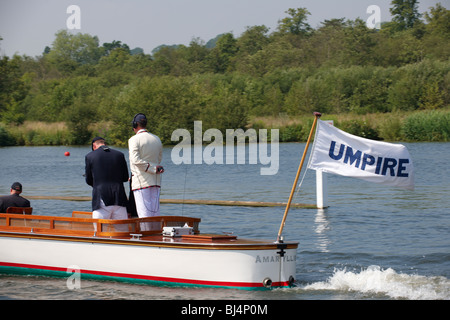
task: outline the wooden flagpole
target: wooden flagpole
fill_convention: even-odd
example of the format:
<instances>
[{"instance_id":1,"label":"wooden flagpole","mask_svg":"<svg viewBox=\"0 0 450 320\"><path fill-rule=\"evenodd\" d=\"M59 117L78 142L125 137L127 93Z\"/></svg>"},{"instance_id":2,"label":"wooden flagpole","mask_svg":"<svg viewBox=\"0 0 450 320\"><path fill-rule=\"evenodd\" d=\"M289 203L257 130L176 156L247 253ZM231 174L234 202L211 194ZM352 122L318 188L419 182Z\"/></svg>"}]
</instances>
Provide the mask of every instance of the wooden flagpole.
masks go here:
<instances>
[{"instance_id":1,"label":"wooden flagpole","mask_svg":"<svg viewBox=\"0 0 450 320\"><path fill-rule=\"evenodd\" d=\"M286 219L293 197L298 181L304 161L306 157L307 151L309 147L313 133L317 123L317 119L321 117L321 113L317 112L313 112L314 116L315 116L314 120L305 148L299 167L293 184L289 199L287 203L282 221L280 227L277 238L277 242L281 242L281 237L282 233L285 223Z\"/></svg>"}]
</instances>

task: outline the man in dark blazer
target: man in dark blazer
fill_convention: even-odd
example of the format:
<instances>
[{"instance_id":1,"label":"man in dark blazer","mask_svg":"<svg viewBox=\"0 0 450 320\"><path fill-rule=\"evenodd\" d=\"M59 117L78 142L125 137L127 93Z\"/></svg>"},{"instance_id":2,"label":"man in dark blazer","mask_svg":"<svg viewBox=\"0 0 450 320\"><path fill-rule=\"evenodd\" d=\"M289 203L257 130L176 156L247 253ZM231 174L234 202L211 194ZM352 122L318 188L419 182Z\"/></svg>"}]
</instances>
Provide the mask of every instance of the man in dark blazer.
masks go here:
<instances>
[{"instance_id":1,"label":"man in dark blazer","mask_svg":"<svg viewBox=\"0 0 450 320\"><path fill-rule=\"evenodd\" d=\"M124 154L107 146L104 139L100 137L95 137L92 142L92 152L88 153L85 158L86 167L85 172L86 183L93 187L92 198L93 219L128 219L127 208L127 198L123 183L128 181L129 178L127 165Z\"/></svg>"},{"instance_id":2,"label":"man in dark blazer","mask_svg":"<svg viewBox=\"0 0 450 320\"><path fill-rule=\"evenodd\" d=\"M18 182L14 182L11 187L10 190L10 195L6 196L0 197L0 213L5 213L8 207L30 207L30 201L20 196L22 192L22 184Z\"/></svg>"}]
</instances>

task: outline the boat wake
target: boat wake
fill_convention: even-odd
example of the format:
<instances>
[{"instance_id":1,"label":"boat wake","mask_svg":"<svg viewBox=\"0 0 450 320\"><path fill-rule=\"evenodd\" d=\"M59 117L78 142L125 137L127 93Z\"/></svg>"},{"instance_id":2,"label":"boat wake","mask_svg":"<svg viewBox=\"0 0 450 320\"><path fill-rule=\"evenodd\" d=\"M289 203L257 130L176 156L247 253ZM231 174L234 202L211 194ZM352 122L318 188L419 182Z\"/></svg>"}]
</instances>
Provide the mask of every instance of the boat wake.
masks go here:
<instances>
[{"instance_id":1,"label":"boat wake","mask_svg":"<svg viewBox=\"0 0 450 320\"><path fill-rule=\"evenodd\" d=\"M369 295L385 295L391 298L396 299L425 300L450 300L450 280L442 276L426 276L401 274L390 268L384 270L377 266L371 266L366 269L362 269L360 273L348 271L346 269L340 270L335 269L334 274L326 281L309 284L301 287L302 290L313 291L325 290L351 292L358 292Z\"/></svg>"}]
</instances>

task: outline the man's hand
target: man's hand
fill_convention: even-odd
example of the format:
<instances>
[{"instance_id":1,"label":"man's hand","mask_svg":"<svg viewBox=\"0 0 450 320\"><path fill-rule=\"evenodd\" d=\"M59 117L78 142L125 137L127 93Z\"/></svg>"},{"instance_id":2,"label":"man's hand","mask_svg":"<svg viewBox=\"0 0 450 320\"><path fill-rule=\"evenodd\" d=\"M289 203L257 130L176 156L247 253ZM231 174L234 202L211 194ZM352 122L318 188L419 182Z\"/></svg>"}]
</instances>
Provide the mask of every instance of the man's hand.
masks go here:
<instances>
[{"instance_id":1,"label":"man's hand","mask_svg":"<svg viewBox=\"0 0 450 320\"><path fill-rule=\"evenodd\" d=\"M156 174L159 174L164 173L164 168L161 166L156 166Z\"/></svg>"}]
</instances>

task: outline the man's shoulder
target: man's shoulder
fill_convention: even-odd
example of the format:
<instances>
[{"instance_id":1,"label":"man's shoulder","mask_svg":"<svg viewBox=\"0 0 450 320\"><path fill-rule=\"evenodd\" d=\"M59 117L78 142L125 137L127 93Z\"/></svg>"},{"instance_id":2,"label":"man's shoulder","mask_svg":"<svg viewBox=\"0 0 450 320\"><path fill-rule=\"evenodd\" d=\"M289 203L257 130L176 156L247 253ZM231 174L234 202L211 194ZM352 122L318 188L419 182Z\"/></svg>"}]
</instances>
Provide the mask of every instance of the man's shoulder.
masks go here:
<instances>
[{"instance_id":1,"label":"man's shoulder","mask_svg":"<svg viewBox=\"0 0 450 320\"><path fill-rule=\"evenodd\" d=\"M149 137L149 133L147 132L144 132L136 134L129 138L129 144L134 144L139 142L146 141Z\"/></svg>"},{"instance_id":2,"label":"man's shoulder","mask_svg":"<svg viewBox=\"0 0 450 320\"><path fill-rule=\"evenodd\" d=\"M101 147L93 151L89 152L86 156L86 158L92 158L100 156L106 153L111 154L116 154L114 155L121 154L123 155L123 152L120 151L115 149L111 148L109 146L104 148Z\"/></svg>"},{"instance_id":3,"label":"man's shoulder","mask_svg":"<svg viewBox=\"0 0 450 320\"><path fill-rule=\"evenodd\" d=\"M156 143L161 144L161 142L160 138L156 135L152 133L148 132L146 133L148 134L143 135L145 140L152 143Z\"/></svg>"},{"instance_id":4,"label":"man's shoulder","mask_svg":"<svg viewBox=\"0 0 450 320\"><path fill-rule=\"evenodd\" d=\"M124 153L118 150L110 148L111 147L108 147L104 148L95 150L99 152L94 153L93 157L98 157L98 159L105 159L103 160L110 158L117 158L124 157Z\"/></svg>"},{"instance_id":5,"label":"man's shoulder","mask_svg":"<svg viewBox=\"0 0 450 320\"><path fill-rule=\"evenodd\" d=\"M22 206L28 206L30 205L30 201L27 199L21 196L16 194L11 194L13 195L9 195L1 196L0 199L0 203L4 203L8 205L12 204L10 203L15 203L20 202Z\"/></svg>"},{"instance_id":6,"label":"man's shoulder","mask_svg":"<svg viewBox=\"0 0 450 320\"><path fill-rule=\"evenodd\" d=\"M156 135L147 131L148 132L143 132L135 135L130 138L128 142L130 147L130 145L141 144L150 143L154 144L155 143L163 145L162 144L160 138Z\"/></svg>"},{"instance_id":7,"label":"man's shoulder","mask_svg":"<svg viewBox=\"0 0 450 320\"><path fill-rule=\"evenodd\" d=\"M94 156L94 151L90 151L92 152L87 153L85 157L86 159L90 158Z\"/></svg>"},{"instance_id":8,"label":"man's shoulder","mask_svg":"<svg viewBox=\"0 0 450 320\"><path fill-rule=\"evenodd\" d=\"M13 195L3 195L5 196L0 196L0 201L6 201L10 199L12 199Z\"/></svg>"},{"instance_id":9,"label":"man's shoulder","mask_svg":"<svg viewBox=\"0 0 450 320\"><path fill-rule=\"evenodd\" d=\"M128 143L131 144L135 142L136 140L137 142L138 136L139 135L134 135L129 138Z\"/></svg>"},{"instance_id":10,"label":"man's shoulder","mask_svg":"<svg viewBox=\"0 0 450 320\"><path fill-rule=\"evenodd\" d=\"M153 138L159 141L160 141L160 138L156 135L152 133L149 132L149 135Z\"/></svg>"},{"instance_id":11,"label":"man's shoulder","mask_svg":"<svg viewBox=\"0 0 450 320\"><path fill-rule=\"evenodd\" d=\"M27 199L23 197L20 197L24 200L22 200L24 204L24 205L29 207L30 205L30 201Z\"/></svg>"},{"instance_id":12,"label":"man's shoulder","mask_svg":"<svg viewBox=\"0 0 450 320\"><path fill-rule=\"evenodd\" d=\"M115 149L109 148L109 152L114 155L117 156L124 156L124 153L119 150Z\"/></svg>"}]
</instances>

